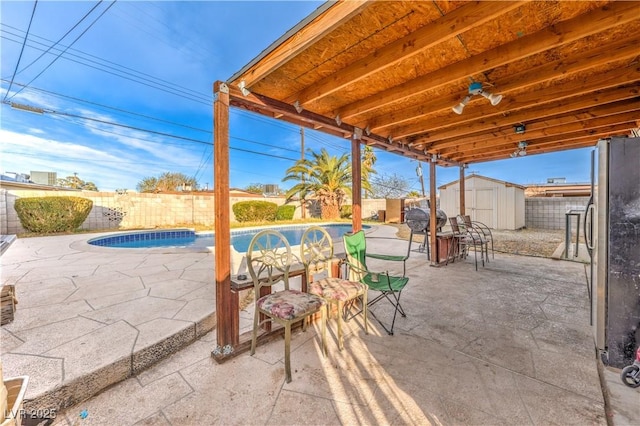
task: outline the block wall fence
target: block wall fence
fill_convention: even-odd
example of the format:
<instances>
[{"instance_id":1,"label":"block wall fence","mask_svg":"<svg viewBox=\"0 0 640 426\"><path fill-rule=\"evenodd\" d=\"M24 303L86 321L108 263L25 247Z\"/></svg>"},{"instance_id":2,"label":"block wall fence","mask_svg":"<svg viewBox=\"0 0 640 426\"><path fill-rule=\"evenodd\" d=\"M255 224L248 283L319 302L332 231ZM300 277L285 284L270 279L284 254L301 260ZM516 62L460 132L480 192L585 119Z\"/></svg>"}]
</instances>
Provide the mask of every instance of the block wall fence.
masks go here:
<instances>
[{"instance_id":1,"label":"block wall fence","mask_svg":"<svg viewBox=\"0 0 640 426\"><path fill-rule=\"evenodd\" d=\"M26 197L68 196L88 198L93 201L93 207L81 229L94 230L149 228L164 226L187 226L196 224L214 227L215 217L215 198L213 194L206 193L180 194L170 194L132 193L120 194L111 192L18 190L0 188L0 231L2 235L18 234L26 232L21 225L14 207L16 199ZM385 200L368 199L363 201L362 217L369 217L373 211L384 208ZM285 198L230 197L230 206L240 201L265 200L281 205L285 204ZM320 217L320 209L313 205L306 210L306 217ZM294 218L301 218L301 208L299 203L295 203L296 207ZM231 222L235 221L235 217L230 207L229 215Z\"/></svg>"},{"instance_id":2,"label":"block wall fence","mask_svg":"<svg viewBox=\"0 0 640 426\"><path fill-rule=\"evenodd\" d=\"M132 193L120 194L111 192L71 191L8 190L0 187L0 234L4 235L19 234L25 232L21 225L14 208L15 200L22 197L71 196L88 198L93 201L93 209L81 228L88 230L151 228L162 226L187 226L196 224L213 227L215 222L214 211L215 203L213 194L164 194ZM525 199L525 220L527 228L538 229L565 229L565 211L574 208L584 208L588 200L588 197L570 197L564 198L533 197ZM386 208L386 199L362 199L362 218L370 217L373 213ZM319 218L319 209L312 205L306 212L307 217ZM230 205L243 201L261 199L255 197L231 197ZM285 204L284 197L263 199L281 205ZM301 218L301 208L297 203L294 218ZM236 221L233 212L230 208L229 215L231 222ZM584 220L583 214L580 221Z\"/></svg>"},{"instance_id":3,"label":"block wall fence","mask_svg":"<svg viewBox=\"0 0 640 426\"><path fill-rule=\"evenodd\" d=\"M582 209L586 208L589 197L529 197L525 199L525 223L527 228L534 229L565 229L566 217L566 211L573 209ZM580 216L580 233L582 233L585 216L583 211ZM576 222L576 218L572 218L572 228L575 232Z\"/></svg>"}]
</instances>

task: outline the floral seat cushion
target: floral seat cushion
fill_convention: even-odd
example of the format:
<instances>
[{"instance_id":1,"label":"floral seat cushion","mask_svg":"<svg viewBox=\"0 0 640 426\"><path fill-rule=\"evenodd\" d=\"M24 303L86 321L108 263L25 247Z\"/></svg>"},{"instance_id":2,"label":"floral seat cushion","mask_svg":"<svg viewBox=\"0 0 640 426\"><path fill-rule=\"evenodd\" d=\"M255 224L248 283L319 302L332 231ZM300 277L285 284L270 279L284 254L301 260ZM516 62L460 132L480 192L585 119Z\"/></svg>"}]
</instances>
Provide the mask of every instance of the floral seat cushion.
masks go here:
<instances>
[{"instance_id":1,"label":"floral seat cushion","mask_svg":"<svg viewBox=\"0 0 640 426\"><path fill-rule=\"evenodd\" d=\"M364 285L360 283L337 278L324 278L310 284L310 293L317 295L329 300L345 301L350 300L363 293Z\"/></svg>"},{"instance_id":2,"label":"floral seat cushion","mask_svg":"<svg viewBox=\"0 0 640 426\"><path fill-rule=\"evenodd\" d=\"M267 312L276 317L286 320L291 320L304 315L308 313L313 312L326 303L323 299L315 295L295 290L286 290L266 295L257 300L257 307L261 310Z\"/></svg>"}]
</instances>

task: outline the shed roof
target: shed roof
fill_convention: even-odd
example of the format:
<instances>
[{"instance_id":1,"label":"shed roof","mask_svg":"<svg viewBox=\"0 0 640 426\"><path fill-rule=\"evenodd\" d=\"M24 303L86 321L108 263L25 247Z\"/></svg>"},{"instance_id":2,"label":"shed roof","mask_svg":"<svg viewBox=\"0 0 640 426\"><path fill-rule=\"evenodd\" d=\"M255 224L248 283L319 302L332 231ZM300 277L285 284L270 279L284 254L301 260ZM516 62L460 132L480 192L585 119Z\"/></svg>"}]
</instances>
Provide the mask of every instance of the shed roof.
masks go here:
<instances>
[{"instance_id":1,"label":"shed roof","mask_svg":"<svg viewBox=\"0 0 640 426\"><path fill-rule=\"evenodd\" d=\"M228 80L231 105L348 138L355 137L367 144L422 161L437 160L440 165L465 164L508 158L522 141L526 141L528 155L592 146L602 137L630 134L640 123L640 63L637 47L640 43L640 1L604 1L433 1L342 1L326 3L254 59ZM471 82L479 83L484 91L504 96L495 106L482 96L474 95L459 116L451 109L466 96ZM514 125L525 124L525 133L515 133ZM248 89L251 93L243 94L240 89Z\"/></svg>"},{"instance_id":2,"label":"shed roof","mask_svg":"<svg viewBox=\"0 0 640 426\"><path fill-rule=\"evenodd\" d=\"M493 182L498 183L507 187L515 187L519 189L525 190L527 188L521 185L509 182L488 177L476 174L472 174L465 177L465 182L471 181L474 179L480 179ZM442 185L437 189L445 189L450 186L458 184L460 180L456 180Z\"/></svg>"}]
</instances>

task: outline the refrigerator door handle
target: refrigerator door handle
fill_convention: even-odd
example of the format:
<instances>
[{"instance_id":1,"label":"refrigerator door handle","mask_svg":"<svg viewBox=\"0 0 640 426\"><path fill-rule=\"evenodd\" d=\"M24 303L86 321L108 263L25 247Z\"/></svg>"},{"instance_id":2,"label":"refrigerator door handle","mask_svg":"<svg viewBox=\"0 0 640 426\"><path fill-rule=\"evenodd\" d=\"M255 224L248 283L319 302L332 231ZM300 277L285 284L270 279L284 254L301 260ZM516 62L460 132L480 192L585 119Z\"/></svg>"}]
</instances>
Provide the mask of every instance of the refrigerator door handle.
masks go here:
<instances>
[{"instance_id":1,"label":"refrigerator door handle","mask_svg":"<svg viewBox=\"0 0 640 426\"><path fill-rule=\"evenodd\" d=\"M585 215L584 227L584 231L586 246L590 254L594 248L592 230L587 228L587 223L591 224L592 229L593 218L594 220L595 205L591 198L587 207L587 211ZM589 222L586 218L590 218Z\"/></svg>"}]
</instances>

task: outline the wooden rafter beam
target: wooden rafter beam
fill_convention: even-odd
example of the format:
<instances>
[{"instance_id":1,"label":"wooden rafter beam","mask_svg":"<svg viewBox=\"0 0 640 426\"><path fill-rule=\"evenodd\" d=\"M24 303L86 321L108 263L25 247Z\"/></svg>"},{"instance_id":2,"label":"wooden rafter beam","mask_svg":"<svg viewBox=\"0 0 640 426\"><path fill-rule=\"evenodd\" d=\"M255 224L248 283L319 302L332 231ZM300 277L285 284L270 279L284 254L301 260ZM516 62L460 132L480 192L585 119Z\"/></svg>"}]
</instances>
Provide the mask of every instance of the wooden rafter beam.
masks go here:
<instances>
[{"instance_id":1,"label":"wooden rafter beam","mask_svg":"<svg viewBox=\"0 0 640 426\"><path fill-rule=\"evenodd\" d=\"M356 127L343 122L339 123L331 118L305 110L298 112L294 106L263 95L252 93L245 95L237 88L229 86L229 105L235 107L270 117L275 118L309 128L321 128L323 132L343 137L351 137L356 131ZM362 143L405 156L423 161L432 161L425 151L410 147L403 142L393 141L376 134L363 132ZM445 166L457 165L447 160L443 160L438 163Z\"/></svg>"},{"instance_id":2,"label":"wooden rafter beam","mask_svg":"<svg viewBox=\"0 0 640 426\"><path fill-rule=\"evenodd\" d=\"M620 116L613 116L596 119L581 123L575 123L575 126L559 126L556 128L550 128L547 132L533 136L522 136L518 139L511 141L506 141L502 139L490 140L444 149L435 146L432 153L437 153L447 158L451 157L455 157L461 154L468 155L481 154L489 151L503 149L510 149L513 151L520 141L525 141L530 145L535 145L569 137L577 132L600 132L603 128L608 129L614 126L620 126L624 129L629 129L635 127L634 123L638 119L638 115L634 113L627 113Z\"/></svg>"},{"instance_id":3,"label":"wooden rafter beam","mask_svg":"<svg viewBox=\"0 0 640 426\"><path fill-rule=\"evenodd\" d=\"M456 37L463 33L486 23L521 6L523 2L501 2L475 1L464 5L402 38L398 39L343 69L324 78L285 100L292 103L297 100L304 105L336 92L349 85L357 82L375 73L396 65L400 62L442 42Z\"/></svg>"},{"instance_id":4,"label":"wooden rafter beam","mask_svg":"<svg viewBox=\"0 0 640 426\"><path fill-rule=\"evenodd\" d=\"M640 2L614 2L572 19L567 20L533 33L469 58L420 77L340 108L333 113L353 122L354 117L425 92L468 77L553 48L561 46L585 37L637 19L640 9Z\"/></svg>"},{"instance_id":5,"label":"wooden rafter beam","mask_svg":"<svg viewBox=\"0 0 640 426\"><path fill-rule=\"evenodd\" d=\"M295 31L291 31L290 37L270 50L261 58L246 69L239 72L228 83L244 80L247 88L266 77L281 66L295 57L301 52L333 30L359 13L368 6L368 2L364 0L349 0L336 2L313 20Z\"/></svg>"},{"instance_id":6,"label":"wooden rafter beam","mask_svg":"<svg viewBox=\"0 0 640 426\"><path fill-rule=\"evenodd\" d=\"M401 139L422 133L452 126L461 126L469 122L492 116L502 115L506 111L513 112L546 104L552 104L563 99L568 99L578 96L627 84L632 84L640 81L640 63L630 67L614 69L602 74L592 75L564 83L546 87L539 90L521 93L517 97L504 99L497 107L486 103L469 104L461 116L453 114L445 118L441 117L437 119L423 120L414 124L396 127L389 129L390 134L395 138Z\"/></svg>"},{"instance_id":7,"label":"wooden rafter beam","mask_svg":"<svg viewBox=\"0 0 640 426\"><path fill-rule=\"evenodd\" d=\"M537 149L551 148L566 145L579 144L586 141L591 141L592 146L596 143L598 139L609 136L626 132L633 127L633 123L624 123L614 125L564 134L540 139L531 143L527 147L527 153L536 152ZM476 153L469 155L463 152L459 152L458 155L452 155L448 157L453 160L462 163L471 163L477 161L484 161L487 159L494 159L497 157L504 156L508 157L516 148L515 143L509 146L501 145L492 148L488 148L482 152Z\"/></svg>"},{"instance_id":8,"label":"wooden rafter beam","mask_svg":"<svg viewBox=\"0 0 640 426\"><path fill-rule=\"evenodd\" d=\"M586 148L595 146L597 140L591 137L580 140L576 140L567 142L559 141L544 147L539 147L531 150L527 149L528 153L527 156L549 153L554 152ZM504 152L502 153L495 153L491 155L465 159L464 164L471 164L492 161L499 160L510 159L510 152Z\"/></svg>"},{"instance_id":9,"label":"wooden rafter beam","mask_svg":"<svg viewBox=\"0 0 640 426\"><path fill-rule=\"evenodd\" d=\"M577 121L588 120L634 111L640 110L640 100L625 100L596 106L575 111L571 111L550 117L545 117L533 119L526 122L526 135L539 130L543 130L550 127L573 123ZM442 138L437 141L438 146L446 148L480 141L517 135L515 134L513 125L507 125L449 138ZM520 139L527 136L519 135Z\"/></svg>"},{"instance_id":10,"label":"wooden rafter beam","mask_svg":"<svg viewBox=\"0 0 640 426\"><path fill-rule=\"evenodd\" d=\"M500 94L507 97L512 92L557 79L562 78L610 63L636 57L638 56L638 45L640 45L640 36L634 34L628 39L617 40L613 43L600 46L594 50L585 51L573 56L544 64L493 82ZM356 124L356 125L370 128L377 133L384 134L386 128L398 125L439 111L448 110L460 101L460 95L452 95L447 97L438 99L425 103L397 110Z\"/></svg>"},{"instance_id":11,"label":"wooden rafter beam","mask_svg":"<svg viewBox=\"0 0 640 426\"><path fill-rule=\"evenodd\" d=\"M456 139L521 123L544 120L557 115L581 111L586 109L599 107L608 104L626 101L635 102L640 101L640 86L636 85L629 86L590 93L573 98L563 100L549 104L540 105L506 115L497 115L479 118L473 122L467 123L463 126L451 126L441 130L430 131L412 139L411 145L420 148L449 139Z\"/></svg>"},{"instance_id":12,"label":"wooden rafter beam","mask_svg":"<svg viewBox=\"0 0 640 426\"><path fill-rule=\"evenodd\" d=\"M469 137L459 141L453 146L454 140L449 140L443 143L437 143L432 146L429 152L439 153L443 155L470 150L477 150L500 143L507 144L512 144L523 140L532 141L538 138L542 138L553 135L560 135L564 133L622 123L625 123L640 119L640 104L635 105L636 110L600 117L588 119L576 119L575 116L571 116L549 120L550 126L537 126L530 128L523 134L515 134L511 128L509 135L497 136L485 135L484 139L480 134L477 138ZM565 118L573 120L569 123L555 124L555 122Z\"/></svg>"}]
</instances>

